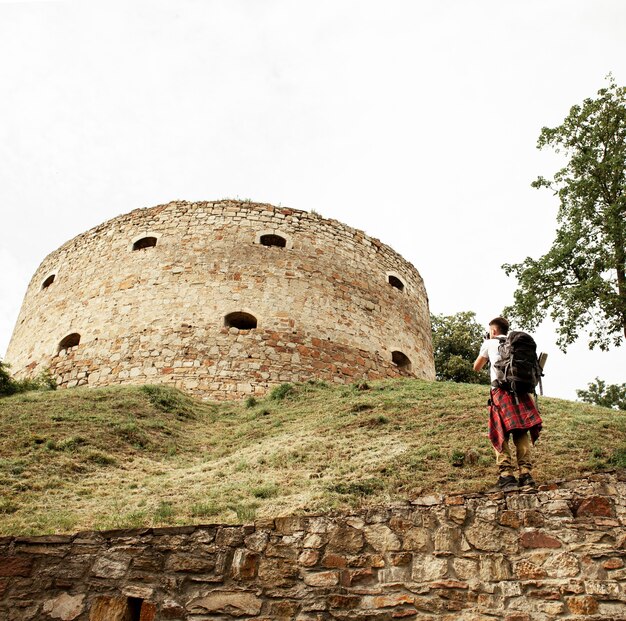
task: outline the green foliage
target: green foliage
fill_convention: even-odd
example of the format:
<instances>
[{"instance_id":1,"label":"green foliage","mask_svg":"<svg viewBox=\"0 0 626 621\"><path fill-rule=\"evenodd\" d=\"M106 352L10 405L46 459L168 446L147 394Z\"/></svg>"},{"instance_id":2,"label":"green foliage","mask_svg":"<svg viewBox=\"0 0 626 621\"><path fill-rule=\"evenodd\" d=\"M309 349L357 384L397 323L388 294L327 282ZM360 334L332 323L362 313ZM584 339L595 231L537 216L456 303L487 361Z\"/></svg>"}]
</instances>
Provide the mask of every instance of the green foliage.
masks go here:
<instances>
[{"instance_id":1,"label":"green foliage","mask_svg":"<svg viewBox=\"0 0 626 621\"><path fill-rule=\"evenodd\" d=\"M626 468L626 446L624 447L615 449L612 454L608 461L611 466L622 468Z\"/></svg>"},{"instance_id":2,"label":"green foliage","mask_svg":"<svg viewBox=\"0 0 626 621\"><path fill-rule=\"evenodd\" d=\"M367 479L351 482L341 482L331 486L330 490L343 495L368 496L374 494L376 491L384 488L384 482L377 478L369 478Z\"/></svg>"},{"instance_id":3,"label":"green foliage","mask_svg":"<svg viewBox=\"0 0 626 621\"><path fill-rule=\"evenodd\" d=\"M233 511L236 515L239 522L244 523L249 523L253 521L256 517L257 510L258 508L258 504L253 502L254 503L241 503L229 506L229 509Z\"/></svg>"},{"instance_id":4,"label":"green foliage","mask_svg":"<svg viewBox=\"0 0 626 621\"><path fill-rule=\"evenodd\" d=\"M277 400L279 401L284 399L290 395L294 393L294 388L292 384L288 383L284 383L278 386L277 386L270 392L269 397L272 400Z\"/></svg>"},{"instance_id":5,"label":"green foliage","mask_svg":"<svg viewBox=\"0 0 626 621\"><path fill-rule=\"evenodd\" d=\"M266 499L272 498L278 496L279 492L279 487L274 483L268 483L252 488L251 493L255 498Z\"/></svg>"},{"instance_id":6,"label":"green foliage","mask_svg":"<svg viewBox=\"0 0 626 621\"><path fill-rule=\"evenodd\" d=\"M16 392L15 387L15 381L11 377L8 371L7 365L0 360L0 396L4 396L13 394Z\"/></svg>"},{"instance_id":7,"label":"green foliage","mask_svg":"<svg viewBox=\"0 0 626 621\"><path fill-rule=\"evenodd\" d=\"M140 388L147 396L152 405L164 412L173 414L179 418L194 418L193 401L187 396L180 391L170 386L162 385L145 385Z\"/></svg>"},{"instance_id":8,"label":"green foliage","mask_svg":"<svg viewBox=\"0 0 626 621\"><path fill-rule=\"evenodd\" d=\"M191 508L191 515L194 517L208 517L218 515L223 509L214 501L210 500L208 501L202 502L194 504Z\"/></svg>"},{"instance_id":9,"label":"green foliage","mask_svg":"<svg viewBox=\"0 0 626 621\"><path fill-rule=\"evenodd\" d=\"M513 304L503 312L531 331L549 314L557 326L558 344L563 351L586 329L589 336L589 347L606 350L612 345L621 345L626 333L626 87L618 87L610 74L608 87L599 90L597 99L586 98L581 105L574 105L560 127L542 129L537 145L539 149L550 147L567 158L567 164L550 180L540 176L531 186L538 188L548 188L559 198L558 227L552 248L538 260L528 257L521 263L502 265L507 275L513 274L519 280Z\"/></svg>"},{"instance_id":10,"label":"green foliage","mask_svg":"<svg viewBox=\"0 0 626 621\"><path fill-rule=\"evenodd\" d=\"M590 403L609 408L622 410L626 410L626 382L620 385L616 384L611 384L607 385L604 381L596 377L595 382L588 383L588 390L577 390L576 392L579 399L584 402Z\"/></svg>"},{"instance_id":11,"label":"green foliage","mask_svg":"<svg viewBox=\"0 0 626 621\"><path fill-rule=\"evenodd\" d=\"M257 403L256 397L252 396L248 396L244 403L246 408L250 408L254 407Z\"/></svg>"},{"instance_id":12,"label":"green foliage","mask_svg":"<svg viewBox=\"0 0 626 621\"><path fill-rule=\"evenodd\" d=\"M32 391L38 391L55 390L57 386L54 378L48 369L41 372L36 378L32 379L27 378L22 380L16 380L10 375L8 370L9 366L0 360L0 397L5 396Z\"/></svg>"},{"instance_id":13,"label":"green foliage","mask_svg":"<svg viewBox=\"0 0 626 621\"><path fill-rule=\"evenodd\" d=\"M490 384L490 377L488 372L485 368L478 373L473 370L473 363L479 352L482 343L484 330L476 321L474 312L466 311L451 316L439 315L431 315L434 357L437 380L469 383Z\"/></svg>"},{"instance_id":14,"label":"green foliage","mask_svg":"<svg viewBox=\"0 0 626 621\"><path fill-rule=\"evenodd\" d=\"M154 519L156 523L165 522L170 522L175 514L175 511L171 503L167 501L160 501L154 513Z\"/></svg>"}]
</instances>

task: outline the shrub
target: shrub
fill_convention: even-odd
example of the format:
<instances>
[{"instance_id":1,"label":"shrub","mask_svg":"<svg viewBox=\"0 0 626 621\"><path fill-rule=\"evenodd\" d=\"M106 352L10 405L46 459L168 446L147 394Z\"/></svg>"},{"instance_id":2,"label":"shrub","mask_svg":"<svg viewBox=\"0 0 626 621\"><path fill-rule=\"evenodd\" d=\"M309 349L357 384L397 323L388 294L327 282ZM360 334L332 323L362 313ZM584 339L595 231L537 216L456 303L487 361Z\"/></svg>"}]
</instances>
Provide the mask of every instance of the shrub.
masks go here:
<instances>
[{"instance_id":1,"label":"shrub","mask_svg":"<svg viewBox=\"0 0 626 621\"><path fill-rule=\"evenodd\" d=\"M51 374L49 370L45 369L34 378L26 378L22 380L16 380L8 373L9 365L0 361L0 397L31 391L40 391L55 390L57 386L55 378Z\"/></svg>"},{"instance_id":2,"label":"shrub","mask_svg":"<svg viewBox=\"0 0 626 621\"><path fill-rule=\"evenodd\" d=\"M294 393L294 388L292 384L288 383L284 383L275 387L270 393L269 398L273 400L282 400Z\"/></svg>"}]
</instances>

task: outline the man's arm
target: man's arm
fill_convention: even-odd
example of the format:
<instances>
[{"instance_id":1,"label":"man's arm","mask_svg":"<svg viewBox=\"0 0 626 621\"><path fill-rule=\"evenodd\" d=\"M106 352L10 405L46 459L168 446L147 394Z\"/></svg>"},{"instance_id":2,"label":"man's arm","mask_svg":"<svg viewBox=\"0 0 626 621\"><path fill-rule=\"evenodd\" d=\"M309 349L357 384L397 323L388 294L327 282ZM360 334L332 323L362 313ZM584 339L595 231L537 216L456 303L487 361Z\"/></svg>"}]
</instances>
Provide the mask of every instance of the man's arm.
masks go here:
<instances>
[{"instance_id":1,"label":"man's arm","mask_svg":"<svg viewBox=\"0 0 626 621\"><path fill-rule=\"evenodd\" d=\"M473 365L473 369L477 372L481 370L487 363L488 362L488 358L483 357L479 355L475 361Z\"/></svg>"}]
</instances>

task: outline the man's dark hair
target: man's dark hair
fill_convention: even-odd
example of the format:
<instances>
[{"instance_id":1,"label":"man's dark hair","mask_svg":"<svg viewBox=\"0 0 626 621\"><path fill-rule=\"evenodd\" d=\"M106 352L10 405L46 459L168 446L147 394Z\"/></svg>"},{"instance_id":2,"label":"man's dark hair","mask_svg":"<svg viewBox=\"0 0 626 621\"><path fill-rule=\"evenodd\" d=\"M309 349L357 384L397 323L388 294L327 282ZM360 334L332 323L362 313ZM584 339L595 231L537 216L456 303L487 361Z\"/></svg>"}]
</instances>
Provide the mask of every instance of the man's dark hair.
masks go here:
<instances>
[{"instance_id":1,"label":"man's dark hair","mask_svg":"<svg viewBox=\"0 0 626 621\"><path fill-rule=\"evenodd\" d=\"M505 318L501 317L496 317L489 322L489 326L495 325L499 330L500 334L505 335L508 333L510 324Z\"/></svg>"}]
</instances>

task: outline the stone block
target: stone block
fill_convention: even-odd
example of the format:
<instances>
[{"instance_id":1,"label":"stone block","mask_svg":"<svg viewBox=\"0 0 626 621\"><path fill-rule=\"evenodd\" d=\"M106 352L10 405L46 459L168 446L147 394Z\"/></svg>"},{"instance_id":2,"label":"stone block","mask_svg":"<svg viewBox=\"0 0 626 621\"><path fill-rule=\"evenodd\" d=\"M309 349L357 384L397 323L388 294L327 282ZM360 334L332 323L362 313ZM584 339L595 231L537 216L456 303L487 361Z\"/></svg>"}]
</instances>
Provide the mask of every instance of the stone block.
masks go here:
<instances>
[{"instance_id":1,"label":"stone block","mask_svg":"<svg viewBox=\"0 0 626 621\"><path fill-rule=\"evenodd\" d=\"M592 615L597 613L598 609L598 601L593 596L587 595L582 596L570 597L565 600L571 614L578 615Z\"/></svg>"},{"instance_id":2,"label":"stone block","mask_svg":"<svg viewBox=\"0 0 626 621\"><path fill-rule=\"evenodd\" d=\"M448 567L448 563L447 558L440 558L427 555L415 555L413 563L412 579L417 582L424 582L435 581L447 577Z\"/></svg>"},{"instance_id":3,"label":"stone block","mask_svg":"<svg viewBox=\"0 0 626 621\"><path fill-rule=\"evenodd\" d=\"M419 527L415 527L408 530L403 537L402 550L409 550L419 552L424 552L430 547L431 539L430 530L427 528Z\"/></svg>"},{"instance_id":4,"label":"stone block","mask_svg":"<svg viewBox=\"0 0 626 621\"><path fill-rule=\"evenodd\" d=\"M214 591L203 596L191 599L186 605L186 609L192 614L226 614L236 616L250 616L257 615L261 612L262 604L262 600L255 595L251 593L239 591Z\"/></svg>"},{"instance_id":5,"label":"stone block","mask_svg":"<svg viewBox=\"0 0 626 621\"><path fill-rule=\"evenodd\" d=\"M310 573L303 573L303 579L304 583L313 587L331 587L337 585L339 582L339 571L320 571L322 572Z\"/></svg>"},{"instance_id":6,"label":"stone block","mask_svg":"<svg viewBox=\"0 0 626 621\"><path fill-rule=\"evenodd\" d=\"M520 544L526 548L558 548L562 547L561 542L557 539L540 531L535 530L523 533L520 538Z\"/></svg>"},{"instance_id":7,"label":"stone block","mask_svg":"<svg viewBox=\"0 0 626 621\"><path fill-rule=\"evenodd\" d=\"M555 578L563 578L574 577L578 575L580 571L580 563L577 558L577 557L570 553L565 552L551 556L550 556L543 566L543 567L546 572L548 577Z\"/></svg>"},{"instance_id":8,"label":"stone block","mask_svg":"<svg viewBox=\"0 0 626 621\"><path fill-rule=\"evenodd\" d=\"M67 593L63 593L53 599L45 601L43 607L43 612L47 614L54 619L59 619L62 621L71 621L77 618L83 612L85 595L84 594L74 595L70 595Z\"/></svg>"},{"instance_id":9,"label":"stone block","mask_svg":"<svg viewBox=\"0 0 626 621\"><path fill-rule=\"evenodd\" d=\"M400 550L402 546L400 539L389 527L383 524L373 524L364 528L364 534L367 542L375 551L383 553Z\"/></svg>"},{"instance_id":10,"label":"stone block","mask_svg":"<svg viewBox=\"0 0 626 621\"><path fill-rule=\"evenodd\" d=\"M479 571L480 579L486 582L499 582L504 580L508 580L512 578L512 572L510 563L504 554L490 554L479 556Z\"/></svg>"},{"instance_id":11,"label":"stone block","mask_svg":"<svg viewBox=\"0 0 626 621\"><path fill-rule=\"evenodd\" d=\"M352 554L358 553L363 547L365 543L364 535L362 531L347 526L337 525L329 534L328 549L332 551L341 552Z\"/></svg>"},{"instance_id":12,"label":"stone block","mask_svg":"<svg viewBox=\"0 0 626 621\"><path fill-rule=\"evenodd\" d=\"M131 621L130 610L129 612L128 601L126 598L117 597L99 596L93 602L90 609L89 617L89 621Z\"/></svg>"},{"instance_id":13,"label":"stone block","mask_svg":"<svg viewBox=\"0 0 626 621\"><path fill-rule=\"evenodd\" d=\"M215 554L208 554L201 556L184 553L173 554L165 561L165 570L174 572L197 573L211 572L216 568L217 558Z\"/></svg>"},{"instance_id":14,"label":"stone block","mask_svg":"<svg viewBox=\"0 0 626 621\"><path fill-rule=\"evenodd\" d=\"M231 574L234 579L247 580L254 578L257 571L260 558L258 554L245 549L240 548L235 551L232 562L231 569Z\"/></svg>"},{"instance_id":15,"label":"stone block","mask_svg":"<svg viewBox=\"0 0 626 621\"><path fill-rule=\"evenodd\" d=\"M30 576L34 561L32 557L20 556L0 556L0 576L6 577L15 576L19 576L26 577Z\"/></svg>"}]
</instances>

